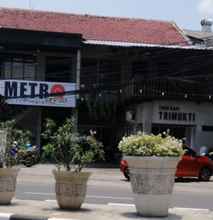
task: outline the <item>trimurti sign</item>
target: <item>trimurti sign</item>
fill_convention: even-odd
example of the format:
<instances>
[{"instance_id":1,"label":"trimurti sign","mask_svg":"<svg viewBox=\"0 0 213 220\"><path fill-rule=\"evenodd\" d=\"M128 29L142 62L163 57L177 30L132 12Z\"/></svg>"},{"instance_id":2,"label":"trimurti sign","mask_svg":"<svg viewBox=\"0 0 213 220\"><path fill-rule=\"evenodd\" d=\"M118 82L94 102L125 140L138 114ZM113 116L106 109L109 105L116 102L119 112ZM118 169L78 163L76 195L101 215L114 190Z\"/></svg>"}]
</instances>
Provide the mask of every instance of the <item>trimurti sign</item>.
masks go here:
<instances>
[{"instance_id":1,"label":"trimurti sign","mask_svg":"<svg viewBox=\"0 0 213 220\"><path fill-rule=\"evenodd\" d=\"M159 108L158 114L160 122L161 121L166 121L164 120L171 121L178 121L194 123L196 119L196 115L195 112L186 112L181 110L180 106L170 105L160 105Z\"/></svg>"},{"instance_id":2,"label":"trimurti sign","mask_svg":"<svg viewBox=\"0 0 213 220\"><path fill-rule=\"evenodd\" d=\"M76 83L47 82L43 81L35 81L15 80L0 80L0 94L5 97L8 104L17 105L40 106L64 107L76 107L76 97L73 92L76 88Z\"/></svg>"},{"instance_id":3,"label":"trimurti sign","mask_svg":"<svg viewBox=\"0 0 213 220\"><path fill-rule=\"evenodd\" d=\"M197 123L198 117L198 106L197 106L192 103L181 102L163 101L155 101L153 105L153 111L152 122L154 123L163 124L167 124L194 125Z\"/></svg>"}]
</instances>

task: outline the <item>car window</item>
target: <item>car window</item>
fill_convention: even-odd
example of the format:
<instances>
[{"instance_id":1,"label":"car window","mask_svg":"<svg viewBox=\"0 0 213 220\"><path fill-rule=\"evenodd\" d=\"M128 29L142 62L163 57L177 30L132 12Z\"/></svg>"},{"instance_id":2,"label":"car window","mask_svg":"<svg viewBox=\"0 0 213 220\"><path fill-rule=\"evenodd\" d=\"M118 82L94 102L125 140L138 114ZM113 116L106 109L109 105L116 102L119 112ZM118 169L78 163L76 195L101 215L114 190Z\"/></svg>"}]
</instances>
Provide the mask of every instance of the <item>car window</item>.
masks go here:
<instances>
[{"instance_id":1,"label":"car window","mask_svg":"<svg viewBox=\"0 0 213 220\"><path fill-rule=\"evenodd\" d=\"M196 156L196 152L190 148L188 147L183 147L184 151L185 151L184 155L195 157Z\"/></svg>"}]
</instances>

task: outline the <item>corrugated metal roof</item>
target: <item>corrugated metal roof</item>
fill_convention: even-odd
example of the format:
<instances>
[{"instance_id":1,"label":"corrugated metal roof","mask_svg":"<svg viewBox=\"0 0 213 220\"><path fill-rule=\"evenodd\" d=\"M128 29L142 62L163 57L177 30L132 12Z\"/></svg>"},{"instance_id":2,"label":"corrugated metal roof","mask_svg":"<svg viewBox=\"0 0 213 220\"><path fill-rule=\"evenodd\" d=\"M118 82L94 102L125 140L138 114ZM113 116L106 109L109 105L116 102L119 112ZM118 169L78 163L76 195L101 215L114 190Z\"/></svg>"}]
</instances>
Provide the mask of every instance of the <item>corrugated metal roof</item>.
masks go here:
<instances>
[{"instance_id":1,"label":"corrugated metal roof","mask_svg":"<svg viewBox=\"0 0 213 220\"><path fill-rule=\"evenodd\" d=\"M213 37L213 32L209 32L197 31L188 30L184 30L184 31L186 35L191 37L196 38L203 40L210 37Z\"/></svg>"},{"instance_id":2,"label":"corrugated metal roof","mask_svg":"<svg viewBox=\"0 0 213 220\"><path fill-rule=\"evenodd\" d=\"M190 46L173 45L161 45L153 44L135 43L122 42L106 41L88 40L87 40L83 42L85 43L83 44L92 45L98 45L109 46L126 47L150 47L154 48L154 47L158 48L163 48L180 49L186 49L203 50L213 50L213 47L198 46L188 45Z\"/></svg>"}]
</instances>

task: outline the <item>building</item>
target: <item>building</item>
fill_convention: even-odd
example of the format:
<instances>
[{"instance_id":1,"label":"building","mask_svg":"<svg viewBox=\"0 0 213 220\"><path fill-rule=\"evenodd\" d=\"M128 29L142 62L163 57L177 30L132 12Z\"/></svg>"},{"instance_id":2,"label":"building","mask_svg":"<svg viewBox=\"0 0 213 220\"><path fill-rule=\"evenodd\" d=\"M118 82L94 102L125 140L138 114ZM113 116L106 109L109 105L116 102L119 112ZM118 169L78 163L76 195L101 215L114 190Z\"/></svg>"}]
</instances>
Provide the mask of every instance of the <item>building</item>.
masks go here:
<instances>
[{"instance_id":1,"label":"building","mask_svg":"<svg viewBox=\"0 0 213 220\"><path fill-rule=\"evenodd\" d=\"M212 47L213 45L213 38L212 25L212 21L207 19L202 19L201 22L201 29L200 31L184 30L185 35L189 38L192 44L195 45L206 47Z\"/></svg>"},{"instance_id":2,"label":"building","mask_svg":"<svg viewBox=\"0 0 213 220\"><path fill-rule=\"evenodd\" d=\"M1 71L0 92L6 99L9 105L6 113L2 114L1 121L15 116L20 127L31 129L33 133L35 142L39 144L43 121L49 116L59 122L73 114L78 115L78 127L81 132L87 132L91 129L97 130L97 137L104 142L107 159L113 159L117 152L117 143L123 135L141 130L148 133L157 133L169 130L171 134L179 138L186 137L188 144L198 149L202 144L212 148L213 138L213 119L211 115L213 108L212 101L213 97L212 76L213 65L212 60L213 53L211 49L194 46L184 32L171 22L137 19L104 17L13 9L0 9L0 39Z\"/></svg>"}]
</instances>

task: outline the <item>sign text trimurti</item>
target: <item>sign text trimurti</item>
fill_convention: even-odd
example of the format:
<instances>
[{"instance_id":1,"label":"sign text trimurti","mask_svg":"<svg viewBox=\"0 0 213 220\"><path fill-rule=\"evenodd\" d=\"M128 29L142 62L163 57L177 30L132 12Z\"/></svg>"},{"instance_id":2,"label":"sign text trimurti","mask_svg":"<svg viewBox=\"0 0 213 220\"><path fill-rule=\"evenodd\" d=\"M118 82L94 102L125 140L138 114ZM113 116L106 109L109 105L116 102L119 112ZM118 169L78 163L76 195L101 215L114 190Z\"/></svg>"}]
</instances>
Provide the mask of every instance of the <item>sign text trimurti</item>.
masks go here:
<instances>
[{"instance_id":1,"label":"sign text trimurti","mask_svg":"<svg viewBox=\"0 0 213 220\"><path fill-rule=\"evenodd\" d=\"M195 122L196 118L196 116L195 112L185 112L181 111L180 107L176 106L159 106L159 113L158 111L159 120L176 121L194 122Z\"/></svg>"}]
</instances>

